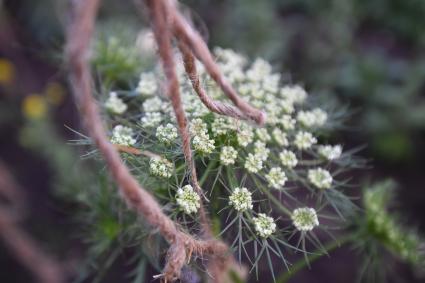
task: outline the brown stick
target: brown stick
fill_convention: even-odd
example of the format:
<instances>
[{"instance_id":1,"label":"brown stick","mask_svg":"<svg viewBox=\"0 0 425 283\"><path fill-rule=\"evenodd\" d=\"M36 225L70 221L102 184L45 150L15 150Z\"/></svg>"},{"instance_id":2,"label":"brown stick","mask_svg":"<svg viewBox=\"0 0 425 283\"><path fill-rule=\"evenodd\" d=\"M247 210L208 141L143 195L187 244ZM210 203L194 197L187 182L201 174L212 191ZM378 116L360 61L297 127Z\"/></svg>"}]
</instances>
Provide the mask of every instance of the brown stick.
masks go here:
<instances>
[{"instance_id":1,"label":"brown stick","mask_svg":"<svg viewBox=\"0 0 425 283\"><path fill-rule=\"evenodd\" d=\"M170 12L171 21L175 37L185 43L192 51L195 55L204 65L209 75L213 78L223 91L232 101L238 109L239 109L248 117L259 125L264 125L266 118L266 114L263 112L253 107L241 98L222 74L218 66L215 62L206 44L200 35L195 31L181 14L175 6L175 1L171 0L172 1L160 1L169 7L167 8Z\"/></svg>"},{"instance_id":2,"label":"brown stick","mask_svg":"<svg viewBox=\"0 0 425 283\"><path fill-rule=\"evenodd\" d=\"M209 110L218 114L224 115L243 120L251 119L237 108L219 101L213 100L211 97L210 98L202 87L200 81L196 68L195 59L191 51L183 41L179 41L178 46L183 58L186 73L191 81L193 87L195 91L198 95L200 99Z\"/></svg>"},{"instance_id":3,"label":"brown stick","mask_svg":"<svg viewBox=\"0 0 425 283\"><path fill-rule=\"evenodd\" d=\"M127 168L122 162L119 155L112 144L107 140L97 106L92 96L90 69L88 62L88 49L93 30L94 22L100 0L75 0L74 5L74 13L67 34L66 56L70 68L69 75L73 92L80 107L81 116L91 137L103 156L111 174L118 186L120 192L129 205L144 217L147 222L158 230L158 231L171 246L168 252L167 262L163 272L164 280L172 281L179 277L181 268L185 263L188 256L193 252L198 255L209 255L223 259L227 258L228 248L224 243L216 240L197 240L179 230L176 225L168 216L164 214L159 205L152 195L138 184Z\"/></svg>"},{"instance_id":4,"label":"brown stick","mask_svg":"<svg viewBox=\"0 0 425 283\"><path fill-rule=\"evenodd\" d=\"M0 237L3 241L5 245L20 263L30 270L38 282L45 283L59 283L64 282L65 273L62 267L43 250L39 248L40 244L36 242L22 229L16 224L17 216L22 208L22 197L20 193L21 190L5 166L0 161L0 189L6 198L8 198L11 204L6 207L0 207Z\"/></svg>"},{"instance_id":5,"label":"brown stick","mask_svg":"<svg viewBox=\"0 0 425 283\"><path fill-rule=\"evenodd\" d=\"M167 94L171 101L173 107L182 141L182 147L186 162L190 169L191 181L195 189L202 198L204 194L198 182L196 168L190 143L190 136L186 116L183 107L179 91L179 84L175 68L175 64L172 50L170 29L168 28L167 21L169 21L169 11L167 11L163 1L151 0L147 0L146 3L149 9L154 34L158 47L159 54L163 67L164 72L167 79ZM206 237L211 237L212 235L210 227L210 222L202 202L201 201L199 212L200 222L202 226L202 230Z\"/></svg>"}]
</instances>

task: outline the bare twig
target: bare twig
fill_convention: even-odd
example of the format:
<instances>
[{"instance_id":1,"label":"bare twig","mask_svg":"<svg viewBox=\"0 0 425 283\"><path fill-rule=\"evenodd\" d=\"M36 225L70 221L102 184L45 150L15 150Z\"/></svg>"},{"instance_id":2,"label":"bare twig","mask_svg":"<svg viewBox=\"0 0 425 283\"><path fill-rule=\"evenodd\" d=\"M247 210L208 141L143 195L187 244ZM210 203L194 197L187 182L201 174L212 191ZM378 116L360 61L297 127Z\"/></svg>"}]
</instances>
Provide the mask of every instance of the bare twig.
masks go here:
<instances>
[{"instance_id":1,"label":"bare twig","mask_svg":"<svg viewBox=\"0 0 425 283\"><path fill-rule=\"evenodd\" d=\"M202 87L200 81L196 68L195 59L191 51L184 42L180 41L178 42L179 49L182 54L185 70L188 76L191 81L193 88L198 95L200 99L209 110L218 114L224 115L243 120L251 119L247 115L237 108L233 106L214 100L210 97L208 95Z\"/></svg>"},{"instance_id":2,"label":"bare twig","mask_svg":"<svg viewBox=\"0 0 425 283\"><path fill-rule=\"evenodd\" d=\"M213 78L223 91L232 101L239 110L250 119L257 123L260 126L264 124L266 119L266 115L264 112L253 107L241 98L222 74L219 68L209 50L206 44L199 33L195 31L175 6L176 4L174 0L163 0L164 4L167 5L167 8L170 12L170 19L175 37L186 44L191 49L194 54L204 65L209 75Z\"/></svg>"},{"instance_id":3,"label":"bare twig","mask_svg":"<svg viewBox=\"0 0 425 283\"><path fill-rule=\"evenodd\" d=\"M228 247L223 243L214 239L198 240L178 229L176 225L168 216L164 214L159 205L152 195L138 184L127 168L122 162L119 155L112 144L107 140L97 106L92 96L91 91L92 84L88 59L89 44L91 39L96 15L100 0L77 0L72 2L74 14L67 33L66 57L70 68L69 75L73 92L80 107L80 112L90 136L102 154L113 177L123 197L131 207L144 217L149 224L156 228L161 235L171 244L168 252L167 261L163 274L164 281L171 281L179 277L181 268L192 253L199 255L209 255L224 261L228 256ZM179 116L180 122L185 125L184 116ZM170 89L175 87L175 83L170 82ZM176 108L181 107L181 103L176 103Z\"/></svg>"},{"instance_id":4,"label":"bare twig","mask_svg":"<svg viewBox=\"0 0 425 283\"><path fill-rule=\"evenodd\" d=\"M40 244L36 242L22 229L18 225L16 221L20 211L23 208L21 190L5 166L0 161L0 192L9 200L10 204L5 207L0 206L0 236L5 245L16 258L20 262L31 271L38 282L45 283L59 283L64 282L65 273L61 265L54 260L46 252L39 248Z\"/></svg>"},{"instance_id":5,"label":"bare twig","mask_svg":"<svg viewBox=\"0 0 425 283\"><path fill-rule=\"evenodd\" d=\"M191 182L199 196L205 196L199 184L197 176L196 168L190 144L190 136L186 116L183 107L179 90L179 84L175 68L175 64L172 50L170 29L166 26L169 19L169 15L163 2L164 1L147 0L146 3L149 9L155 38L158 44L158 49L167 81L167 92L172 104L176 118L179 131L182 141L182 147L186 162L190 169ZM202 202L200 203L199 214L200 220L204 236L211 237L212 235L210 227L210 222Z\"/></svg>"}]
</instances>

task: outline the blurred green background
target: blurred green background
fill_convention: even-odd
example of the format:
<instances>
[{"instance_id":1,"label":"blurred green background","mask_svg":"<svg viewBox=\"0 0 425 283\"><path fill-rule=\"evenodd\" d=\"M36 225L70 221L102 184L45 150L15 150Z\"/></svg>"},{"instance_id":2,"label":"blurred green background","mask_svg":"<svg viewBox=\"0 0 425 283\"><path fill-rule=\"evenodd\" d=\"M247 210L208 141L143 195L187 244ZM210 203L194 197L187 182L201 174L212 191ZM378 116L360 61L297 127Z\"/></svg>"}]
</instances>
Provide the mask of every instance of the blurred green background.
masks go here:
<instances>
[{"instance_id":1,"label":"blurred green background","mask_svg":"<svg viewBox=\"0 0 425 283\"><path fill-rule=\"evenodd\" d=\"M336 136L347 148L367 144L366 149L360 154L370 159L372 168L356 174L357 180L377 180L389 177L398 182L397 205L406 217L406 222L418 226L421 231L425 231L425 167L423 163L425 159L425 1L421 0L256 0L184 0L181 8L190 16L211 47L218 46L234 49L252 58L259 56L270 60L276 69L281 71L287 80L304 85L310 94L337 100L353 109L353 113L348 122L349 128ZM58 254L66 254L65 239L73 244L75 240L67 230L81 229L71 218L73 207L66 203L58 203L52 192L58 183L52 181L58 174L61 162L69 165L72 154L64 153L64 158L56 163L49 162L49 155L27 146L33 141L20 142L22 127L27 124L28 115L32 118L25 105L43 105L46 101L54 120L54 132L65 141L75 136L64 125L79 129L75 106L67 86L66 71L62 58L62 48L67 17L67 2L63 0L2 0L0 4L0 158L8 163L23 186L27 188L33 214L28 222L28 229L43 241L52 241ZM109 1L103 1L98 23L101 29L117 26L135 34L146 27L146 18L136 12L131 1ZM0 262L19 273L19 269L1 249ZM333 263L329 259L326 263L319 263L322 280L333 280L326 275L326 266ZM25 275L8 277L5 282L25 282ZM50 233L42 228L53 224L65 229ZM74 248L82 253L85 246L77 241ZM314 282L314 276L299 278L303 282ZM30 224L36 218L39 225ZM62 148L57 152L68 151Z\"/></svg>"}]
</instances>

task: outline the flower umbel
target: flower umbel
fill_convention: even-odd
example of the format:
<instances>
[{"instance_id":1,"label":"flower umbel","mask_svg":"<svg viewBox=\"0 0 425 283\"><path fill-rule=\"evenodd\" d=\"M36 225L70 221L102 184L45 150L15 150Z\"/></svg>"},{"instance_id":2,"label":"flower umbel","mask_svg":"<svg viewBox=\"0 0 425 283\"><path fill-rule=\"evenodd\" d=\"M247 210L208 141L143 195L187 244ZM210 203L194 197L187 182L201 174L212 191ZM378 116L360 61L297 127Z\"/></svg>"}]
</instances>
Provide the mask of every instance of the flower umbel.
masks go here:
<instances>
[{"instance_id":1,"label":"flower umbel","mask_svg":"<svg viewBox=\"0 0 425 283\"><path fill-rule=\"evenodd\" d=\"M220 155L220 160L223 165L227 165L234 164L237 157L237 152L235 148L231 146L225 146L223 147L222 147Z\"/></svg>"},{"instance_id":2,"label":"flower umbel","mask_svg":"<svg viewBox=\"0 0 425 283\"><path fill-rule=\"evenodd\" d=\"M333 160L337 159L341 156L342 150L342 146L340 145L330 146L332 145L322 145L318 147L318 151L319 155L328 160Z\"/></svg>"},{"instance_id":3,"label":"flower umbel","mask_svg":"<svg viewBox=\"0 0 425 283\"><path fill-rule=\"evenodd\" d=\"M136 141L133 137L134 133L132 129L128 127L126 127L122 125L119 125L115 126L112 132L111 142L115 144L117 144L126 146L130 146L135 145Z\"/></svg>"},{"instance_id":4,"label":"flower umbel","mask_svg":"<svg viewBox=\"0 0 425 283\"><path fill-rule=\"evenodd\" d=\"M172 176L173 170L174 168L173 163L164 158L154 157L150 159L150 170L153 175L165 178L168 178Z\"/></svg>"},{"instance_id":5,"label":"flower umbel","mask_svg":"<svg viewBox=\"0 0 425 283\"><path fill-rule=\"evenodd\" d=\"M308 172L308 178L311 183L315 186L320 189L327 189L331 187L333 179L330 173L326 170L322 168L318 168L316 169L310 169Z\"/></svg>"},{"instance_id":6,"label":"flower umbel","mask_svg":"<svg viewBox=\"0 0 425 283\"><path fill-rule=\"evenodd\" d=\"M263 213L259 213L258 216L253 218L254 226L257 233L260 237L266 238L273 234L274 233L276 229L276 225L273 218L268 216L267 215Z\"/></svg>"},{"instance_id":7,"label":"flower umbel","mask_svg":"<svg viewBox=\"0 0 425 283\"><path fill-rule=\"evenodd\" d=\"M200 207L200 198L198 194L194 191L192 186L190 185L186 185L183 187L178 189L177 194L176 200L178 204L183 210L186 214L188 214L195 213Z\"/></svg>"},{"instance_id":8,"label":"flower umbel","mask_svg":"<svg viewBox=\"0 0 425 283\"><path fill-rule=\"evenodd\" d=\"M229 198L229 204L233 206L236 210L241 212L250 209L252 209L253 205L252 204L252 193L248 191L248 189L244 187L242 188L236 187L233 191Z\"/></svg>"},{"instance_id":9,"label":"flower umbel","mask_svg":"<svg viewBox=\"0 0 425 283\"><path fill-rule=\"evenodd\" d=\"M119 98L116 92L110 92L109 97L106 101L105 104L105 108L112 113L116 114L120 114L124 113L127 109L127 105L123 102L123 100Z\"/></svg>"},{"instance_id":10,"label":"flower umbel","mask_svg":"<svg viewBox=\"0 0 425 283\"><path fill-rule=\"evenodd\" d=\"M167 144L171 144L171 142L175 140L178 136L176 127L173 125L169 123L165 125L167 126L160 125L157 129L156 134L156 136L160 142Z\"/></svg>"},{"instance_id":11,"label":"flower umbel","mask_svg":"<svg viewBox=\"0 0 425 283\"><path fill-rule=\"evenodd\" d=\"M315 227L319 225L319 223L316 211L312 208L304 207L302 208L298 208L294 210L291 216L291 217L293 224L296 228L298 230L302 232L310 231Z\"/></svg>"},{"instance_id":12,"label":"flower umbel","mask_svg":"<svg viewBox=\"0 0 425 283\"><path fill-rule=\"evenodd\" d=\"M295 154L291 151L287 150L283 150L279 155L280 160L283 166L290 168L292 168L296 166L298 162L298 161Z\"/></svg>"},{"instance_id":13,"label":"flower umbel","mask_svg":"<svg viewBox=\"0 0 425 283\"><path fill-rule=\"evenodd\" d=\"M284 173L280 167L273 167L275 168L271 168L271 169L267 175L265 176L270 186L274 188L278 189L285 185L285 184L287 180L286 174Z\"/></svg>"}]
</instances>

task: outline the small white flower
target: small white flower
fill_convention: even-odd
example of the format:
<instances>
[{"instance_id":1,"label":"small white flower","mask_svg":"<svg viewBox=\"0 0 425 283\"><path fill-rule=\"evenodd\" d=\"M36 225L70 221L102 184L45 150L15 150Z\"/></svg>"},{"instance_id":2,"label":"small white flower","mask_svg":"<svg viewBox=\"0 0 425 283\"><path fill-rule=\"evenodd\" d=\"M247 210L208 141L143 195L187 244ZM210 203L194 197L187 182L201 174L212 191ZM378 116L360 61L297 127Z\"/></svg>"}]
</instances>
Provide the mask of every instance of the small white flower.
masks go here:
<instances>
[{"instance_id":1,"label":"small white flower","mask_svg":"<svg viewBox=\"0 0 425 283\"><path fill-rule=\"evenodd\" d=\"M282 116L278 121L278 123L282 125L285 130L293 130L295 127L295 123L296 123L295 119L294 119L289 115L282 115Z\"/></svg>"},{"instance_id":2,"label":"small white flower","mask_svg":"<svg viewBox=\"0 0 425 283\"><path fill-rule=\"evenodd\" d=\"M157 90L158 89L157 82L155 76L155 74L151 72L145 72L140 75L140 80L136 89L136 92L141 93L139 94L150 96L154 94Z\"/></svg>"},{"instance_id":3,"label":"small white flower","mask_svg":"<svg viewBox=\"0 0 425 283\"><path fill-rule=\"evenodd\" d=\"M268 62L261 58L257 58L254 62L251 67L247 72L247 78L253 81L257 81L261 80L267 76L271 73L272 69L271 65Z\"/></svg>"},{"instance_id":4,"label":"small white flower","mask_svg":"<svg viewBox=\"0 0 425 283\"><path fill-rule=\"evenodd\" d=\"M150 171L153 175L165 178L167 178L171 177L174 169L173 163L164 158L154 157L150 159Z\"/></svg>"},{"instance_id":5,"label":"small white flower","mask_svg":"<svg viewBox=\"0 0 425 283\"><path fill-rule=\"evenodd\" d=\"M251 153L249 153L246 159L244 166L248 171L252 173L256 173L260 170L262 169L263 165L263 159L262 159L256 155L254 155Z\"/></svg>"},{"instance_id":6,"label":"small white flower","mask_svg":"<svg viewBox=\"0 0 425 283\"><path fill-rule=\"evenodd\" d=\"M203 122L203 120L199 118L197 118L190 122L190 132L193 136L200 135L207 135L208 131L207 128L207 124Z\"/></svg>"},{"instance_id":7,"label":"small white flower","mask_svg":"<svg viewBox=\"0 0 425 283\"><path fill-rule=\"evenodd\" d=\"M235 129L234 125L232 125L232 122L224 117L217 117L219 118L215 118L211 126L212 131L214 136L224 135L228 133L229 130L231 130Z\"/></svg>"},{"instance_id":8,"label":"small white flower","mask_svg":"<svg viewBox=\"0 0 425 283\"><path fill-rule=\"evenodd\" d=\"M319 155L328 160L333 160L337 159L341 156L342 152L342 146L340 145L330 146L332 145L321 145L318 147L318 151Z\"/></svg>"},{"instance_id":9,"label":"small white flower","mask_svg":"<svg viewBox=\"0 0 425 283\"><path fill-rule=\"evenodd\" d=\"M106 101L105 104L105 108L109 111L115 114L120 114L124 113L127 109L127 105L123 102L123 100L118 97L116 92L110 92L109 97Z\"/></svg>"},{"instance_id":10,"label":"small white flower","mask_svg":"<svg viewBox=\"0 0 425 283\"><path fill-rule=\"evenodd\" d=\"M162 114L159 112L146 112L144 117L141 118L141 122L143 127L149 128L153 128L158 126L161 123L162 119Z\"/></svg>"},{"instance_id":11,"label":"small white flower","mask_svg":"<svg viewBox=\"0 0 425 283\"><path fill-rule=\"evenodd\" d=\"M277 93L279 88L280 74L276 73L275 74L271 74L267 76L264 77L262 81L262 87L263 87L265 91L272 93Z\"/></svg>"},{"instance_id":12,"label":"small white flower","mask_svg":"<svg viewBox=\"0 0 425 283\"><path fill-rule=\"evenodd\" d=\"M297 118L296 118L299 123L305 127L311 128L312 127L316 125L316 118L315 114L311 111L299 111L297 114Z\"/></svg>"},{"instance_id":13,"label":"small white flower","mask_svg":"<svg viewBox=\"0 0 425 283\"><path fill-rule=\"evenodd\" d=\"M289 141L288 141L286 133L285 133L281 130L278 128L274 128L273 132L272 130L272 135L277 144L281 146L287 146L289 145Z\"/></svg>"},{"instance_id":14,"label":"small white flower","mask_svg":"<svg viewBox=\"0 0 425 283\"><path fill-rule=\"evenodd\" d=\"M293 101L291 101L287 99L279 99L278 101L279 105L285 113L290 114L293 112L294 112L294 108ZM277 99L276 96L275 99Z\"/></svg>"},{"instance_id":15,"label":"small white flower","mask_svg":"<svg viewBox=\"0 0 425 283\"><path fill-rule=\"evenodd\" d=\"M164 103L159 97L155 96L156 97L149 98L144 101L142 105L143 111L146 112L157 112L164 109L165 105Z\"/></svg>"},{"instance_id":16,"label":"small white flower","mask_svg":"<svg viewBox=\"0 0 425 283\"><path fill-rule=\"evenodd\" d=\"M312 169L308 170L308 178L311 183L315 186L320 189L327 189L331 187L333 180L333 179L331 175L327 170L320 168L316 168L318 169Z\"/></svg>"},{"instance_id":17,"label":"small white flower","mask_svg":"<svg viewBox=\"0 0 425 283\"><path fill-rule=\"evenodd\" d=\"M259 212L258 217L253 217L254 227L257 233L260 237L266 238L273 234L274 233L276 229L276 225L273 218L268 216L264 213L260 213Z\"/></svg>"},{"instance_id":18,"label":"small white flower","mask_svg":"<svg viewBox=\"0 0 425 283\"><path fill-rule=\"evenodd\" d=\"M270 152L270 151L266 146L266 144L260 141L256 141L254 144L254 152L256 157L257 157L263 161L267 160L268 156Z\"/></svg>"},{"instance_id":19,"label":"small white flower","mask_svg":"<svg viewBox=\"0 0 425 283\"><path fill-rule=\"evenodd\" d=\"M198 194L194 191L191 185L186 185L183 187L178 189L177 194L176 200L178 205L181 207L186 214L196 213L200 207L200 198Z\"/></svg>"},{"instance_id":20,"label":"small white flower","mask_svg":"<svg viewBox=\"0 0 425 283\"><path fill-rule=\"evenodd\" d=\"M167 123L166 126L161 125L157 128L156 135L156 136L160 142L167 144L169 144L173 141L178 137L177 130L175 126L169 123Z\"/></svg>"},{"instance_id":21,"label":"small white flower","mask_svg":"<svg viewBox=\"0 0 425 283\"><path fill-rule=\"evenodd\" d=\"M327 119L328 116L326 112L319 108L315 108L317 109L313 109L312 112L315 117L316 122L315 125L318 126L322 126L326 123Z\"/></svg>"},{"instance_id":22,"label":"small white flower","mask_svg":"<svg viewBox=\"0 0 425 283\"><path fill-rule=\"evenodd\" d=\"M223 146L221 150L220 156L220 160L223 165L227 165L234 164L237 157L237 152L234 147L230 146Z\"/></svg>"},{"instance_id":23,"label":"small white flower","mask_svg":"<svg viewBox=\"0 0 425 283\"><path fill-rule=\"evenodd\" d=\"M253 136L254 136L252 128L250 126L243 124L237 134L237 140L239 145L243 147L245 147L253 141Z\"/></svg>"},{"instance_id":24,"label":"small white flower","mask_svg":"<svg viewBox=\"0 0 425 283\"><path fill-rule=\"evenodd\" d=\"M111 142L115 144L123 145L125 146L129 146L133 145L137 142L136 141L133 137L134 133L132 129L128 127L126 127L122 125L119 125L115 126L112 132Z\"/></svg>"},{"instance_id":25,"label":"small white flower","mask_svg":"<svg viewBox=\"0 0 425 283\"><path fill-rule=\"evenodd\" d=\"M290 168L292 168L296 166L298 162L298 161L295 154L291 151L287 150L283 150L279 155L279 157L283 166Z\"/></svg>"},{"instance_id":26,"label":"small white flower","mask_svg":"<svg viewBox=\"0 0 425 283\"><path fill-rule=\"evenodd\" d=\"M281 89L281 96L286 99L293 102L294 103L300 104L304 102L305 101L307 97L307 93L303 88L298 85L293 85L295 86L286 86Z\"/></svg>"},{"instance_id":27,"label":"small white flower","mask_svg":"<svg viewBox=\"0 0 425 283\"><path fill-rule=\"evenodd\" d=\"M311 133L307 132L301 131L297 133L295 137L294 143L297 148L301 150L310 148L313 144L317 143L317 140Z\"/></svg>"},{"instance_id":28,"label":"small white flower","mask_svg":"<svg viewBox=\"0 0 425 283\"><path fill-rule=\"evenodd\" d=\"M229 198L229 204L233 206L236 210L241 212L247 210L252 209L253 205L252 204L252 193L248 191L248 189L243 187L243 188L236 187L233 191Z\"/></svg>"},{"instance_id":29,"label":"small white flower","mask_svg":"<svg viewBox=\"0 0 425 283\"><path fill-rule=\"evenodd\" d=\"M298 208L294 210L291 216L291 218L296 229L302 232L311 231L315 227L319 225L319 223L316 211L312 208L304 207L302 208Z\"/></svg>"},{"instance_id":30,"label":"small white flower","mask_svg":"<svg viewBox=\"0 0 425 283\"><path fill-rule=\"evenodd\" d=\"M198 135L193 138L193 146L196 151L202 154L210 154L215 148L214 143L216 142L215 141L209 138L208 134L203 134L205 135Z\"/></svg>"},{"instance_id":31,"label":"small white flower","mask_svg":"<svg viewBox=\"0 0 425 283\"><path fill-rule=\"evenodd\" d=\"M297 115L297 121L302 125L308 128L316 127L320 127L322 126L326 123L327 119L327 113L319 108L317 108L310 111L299 111Z\"/></svg>"},{"instance_id":32,"label":"small white flower","mask_svg":"<svg viewBox=\"0 0 425 283\"><path fill-rule=\"evenodd\" d=\"M281 188L286 183L287 179L286 175L282 170L280 167L273 167L265 177L267 180L270 186L277 189Z\"/></svg>"},{"instance_id":33,"label":"small white flower","mask_svg":"<svg viewBox=\"0 0 425 283\"><path fill-rule=\"evenodd\" d=\"M260 140L264 142L270 141L271 137L268 132L266 128L257 128L255 131L256 135L259 139Z\"/></svg>"}]
</instances>

